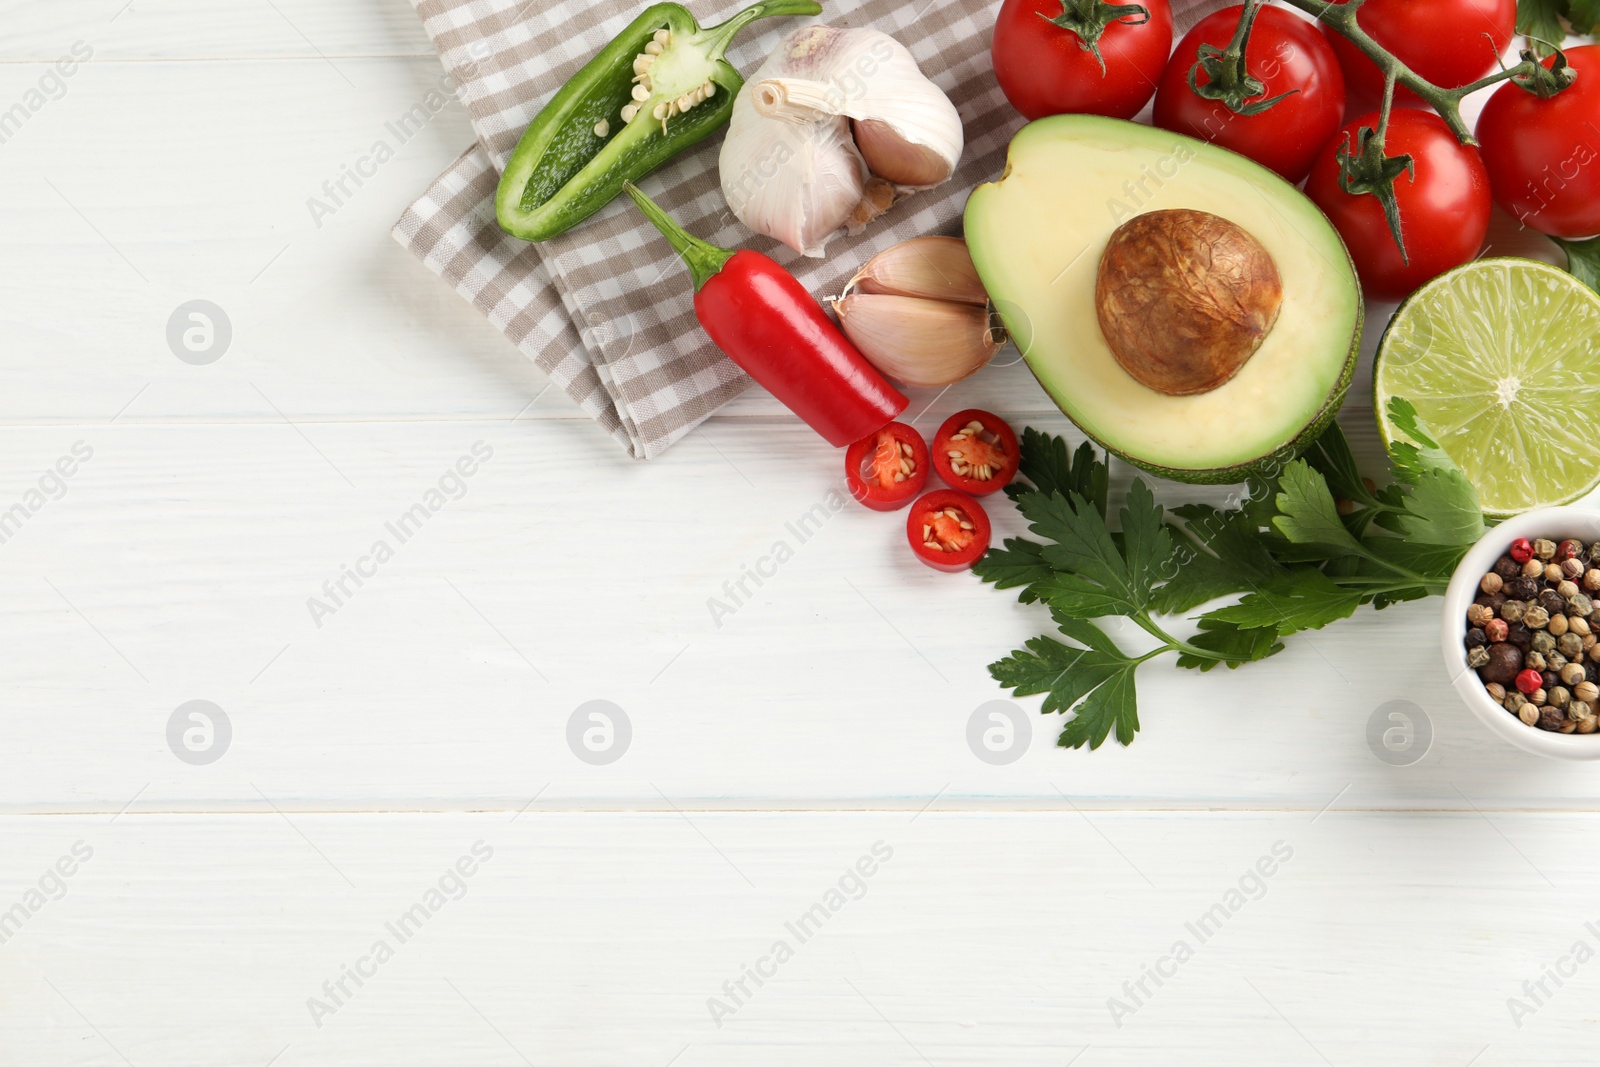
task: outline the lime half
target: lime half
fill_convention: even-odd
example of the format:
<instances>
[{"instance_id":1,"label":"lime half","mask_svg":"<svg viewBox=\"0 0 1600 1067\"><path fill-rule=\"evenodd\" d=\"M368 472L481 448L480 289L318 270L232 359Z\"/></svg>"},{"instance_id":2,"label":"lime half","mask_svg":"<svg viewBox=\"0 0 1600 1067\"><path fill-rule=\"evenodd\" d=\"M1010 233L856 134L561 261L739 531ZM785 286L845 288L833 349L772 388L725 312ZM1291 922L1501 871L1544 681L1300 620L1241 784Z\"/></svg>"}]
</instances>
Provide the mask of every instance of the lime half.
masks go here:
<instances>
[{"instance_id":1,"label":"lime half","mask_svg":"<svg viewBox=\"0 0 1600 1067\"><path fill-rule=\"evenodd\" d=\"M1538 261L1493 257L1446 273L1417 291L1399 308L1380 344L1374 367L1374 402L1385 445L1401 434L1385 416L1390 397L1409 399L1433 436L1474 484L1485 512L1498 518L1574 500L1600 484L1600 435L1594 420L1600 409L1600 295L1566 272Z\"/></svg>"}]
</instances>

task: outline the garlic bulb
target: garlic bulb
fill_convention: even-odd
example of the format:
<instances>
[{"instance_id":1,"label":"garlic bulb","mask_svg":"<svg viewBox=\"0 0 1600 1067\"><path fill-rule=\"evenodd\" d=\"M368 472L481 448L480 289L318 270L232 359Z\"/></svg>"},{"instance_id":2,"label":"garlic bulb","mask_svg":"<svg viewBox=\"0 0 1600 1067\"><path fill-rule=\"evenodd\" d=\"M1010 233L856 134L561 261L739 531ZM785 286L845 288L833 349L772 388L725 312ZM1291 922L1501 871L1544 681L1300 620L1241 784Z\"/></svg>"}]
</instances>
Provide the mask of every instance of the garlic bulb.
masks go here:
<instances>
[{"instance_id":1,"label":"garlic bulb","mask_svg":"<svg viewBox=\"0 0 1600 1067\"><path fill-rule=\"evenodd\" d=\"M738 94L719 159L722 190L736 217L755 231L774 238L807 256L821 256L828 241L842 227L856 233L903 195L940 184L952 175L965 141L959 114L944 93L921 73L909 51L888 35L872 29L846 29L817 25L792 31Z\"/></svg>"},{"instance_id":2,"label":"garlic bulb","mask_svg":"<svg viewBox=\"0 0 1600 1067\"><path fill-rule=\"evenodd\" d=\"M843 295L831 303L845 333L868 360L886 376L909 387L942 387L967 377L989 363L1004 342L1002 333L991 325L988 298L963 241L947 237L924 237L898 244L873 257L847 284Z\"/></svg>"}]
</instances>

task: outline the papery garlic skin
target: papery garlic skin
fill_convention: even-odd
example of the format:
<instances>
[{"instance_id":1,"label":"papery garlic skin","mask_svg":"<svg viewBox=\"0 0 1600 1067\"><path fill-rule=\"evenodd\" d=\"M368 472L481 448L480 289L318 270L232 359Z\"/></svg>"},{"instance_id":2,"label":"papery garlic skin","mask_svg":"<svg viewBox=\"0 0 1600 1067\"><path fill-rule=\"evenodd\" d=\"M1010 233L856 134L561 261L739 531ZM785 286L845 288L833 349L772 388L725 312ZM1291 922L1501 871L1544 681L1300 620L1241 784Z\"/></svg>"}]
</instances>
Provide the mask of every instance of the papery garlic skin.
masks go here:
<instances>
[{"instance_id":1,"label":"papery garlic skin","mask_svg":"<svg viewBox=\"0 0 1600 1067\"><path fill-rule=\"evenodd\" d=\"M890 173L880 175L901 194L938 185L952 175L965 143L959 114L942 91L922 74L910 52L889 36L876 30L810 26L791 32L739 92L719 160L723 192L736 217L755 231L775 238L807 256L821 256L829 239L852 217L873 175L869 157ZM855 137L863 137L865 156Z\"/></svg>"}]
</instances>

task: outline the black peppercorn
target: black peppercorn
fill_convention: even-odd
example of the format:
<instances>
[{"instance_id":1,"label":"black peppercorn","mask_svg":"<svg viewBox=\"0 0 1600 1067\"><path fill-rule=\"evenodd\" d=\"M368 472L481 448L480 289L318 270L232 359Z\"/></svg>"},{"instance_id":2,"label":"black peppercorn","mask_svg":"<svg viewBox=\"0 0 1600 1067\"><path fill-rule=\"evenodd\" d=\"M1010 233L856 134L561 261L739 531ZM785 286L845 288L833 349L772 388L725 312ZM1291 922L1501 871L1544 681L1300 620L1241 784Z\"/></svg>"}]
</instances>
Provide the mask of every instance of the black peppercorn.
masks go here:
<instances>
[{"instance_id":1,"label":"black peppercorn","mask_svg":"<svg viewBox=\"0 0 1600 1067\"><path fill-rule=\"evenodd\" d=\"M1507 642L1525 653L1530 648L1534 632L1524 623L1519 621L1508 624Z\"/></svg>"},{"instance_id":2,"label":"black peppercorn","mask_svg":"<svg viewBox=\"0 0 1600 1067\"><path fill-rule=\"evenodd\" d=\"M1585 672L1585 680L1593 683L1600 684L1600 664L1586 660L1584 664Z\"/></svg>"},{"instance_id":3,"label":"black peppercorn","mask_svg":"<svg viewBox=\"0 0 1600 1067\"><path fill-rule=\"evenodd\" d=\"M1488 642L1485 630L1480 628L1473 628L1468 630L1465 640L1466 647L1469 649L1486 645Z\"/></svg>"},{"instance_id":4,"label":"black peppercorn","mask_svg":"<svg viewBox=\"0 0 1600 1067\"><path fill-rule=\"evenodd\" d=\"M1541 672L1542 686L1547 693L1552 689L1560 685L1560 678L1556 671L1546 669Z\"/></svg>"},{"instance_id":5,"label":"black peppercorn","mask_svg":"<svg viewBox=\"0 0 1600 1067\"><path fill-rule=\"evenodd\" d=\"M1521 568L1519 564L1507 554L1499 558L1493 566L1493 572L1503 580L1510 580L1519 576Z\"/></svg>"},{"instance_id":6,"label":"black peppercorn","mask_svg":"<svg viewBox=\"0 0 1600 1067\"><path fill-rule=\"evenodd\" d=\"M1539 594L1537 599L1540 606L1544 608L1551 616L1564 615L1567 609L1566 599L1557 591L1550 589L1545 589Z\"/></svg>"},{"instance_id":7,"label":"black peppercorn","mask_svg":"<svg viewBox=\"0 0 1600 1067\"><path fill-rule=\"evenodd\" d=\"M1523 665L1523 653L1518 647L1505 641L1487 646L1488 662L1478 670L1480 679L1486 683L1496 683L1504 686L1513 684Z\"/></svg>"},{"instance_id":8,"label":"black peppercorn","mask_svg":"<svg viewBox=\"0 0 1600 1067\"><path fill-rule=\"evenodd\" d=\"M1506 584L1504 590L1511 598L1524 601L1534 599L1540 591L1539 584L1534 578L1520 577Z\"/></svg>"},{"instance_id":9,"label":"black peppercorn","mask_svg":"<svg viewBox=\"0 0 1600 1067\"><path fill-rule=\"evenodd\" d=\"M1565 714L1561 710L1546 706L1541 709L1537 725L1539 729L1555 732L1560 731L1566 720Z\"/></svg>"}]
</instances>

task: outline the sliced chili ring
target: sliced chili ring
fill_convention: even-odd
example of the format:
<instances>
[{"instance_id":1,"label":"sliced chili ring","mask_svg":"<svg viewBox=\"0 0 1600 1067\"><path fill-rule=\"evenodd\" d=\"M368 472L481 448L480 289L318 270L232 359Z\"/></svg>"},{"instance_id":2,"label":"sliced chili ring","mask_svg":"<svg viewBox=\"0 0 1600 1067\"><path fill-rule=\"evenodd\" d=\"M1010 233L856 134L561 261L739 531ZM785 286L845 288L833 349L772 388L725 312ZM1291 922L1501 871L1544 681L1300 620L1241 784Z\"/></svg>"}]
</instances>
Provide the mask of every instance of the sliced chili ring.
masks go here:
<instances>
[{"instance_id":1,"label":"sliced chili ring","mask_svg":"<svg viewBox=\"0 0 1600 1067\"><path fill-rule=\"evenodd\" d=\"M866 507L880 511L899 510L911 502L925 487L930 467L928 446L919 432L904 423L893 422L848 447L845 458L846 478L852 496Z\"/></svg>"},{"instance_id":2,"label":"sliced chili ring","mask_svg":"<svg viewBox=\"0 0 1600 1067\"><path fill-rule=\"evenodd\" d=\"M998 491L1012 480L1018 471L1020 456L1016 434L1005 421L992 413L978 409L967 409L954 414L940 426L931 447L935 468L947 485L973 496L983 496Z\"/></svg>"},{"instance_id":3,"label":"sliced chili ring","mask_svg":"<svg viewBox=\"0 0 1600 1067\"><path fill-rule=\"evenodd\" d=\"M988 550L991 537L991 524L982 506L968 495L952 490L936 490L923 496L912 506L907 523L907 538L918 559L937 570L955 573L968 569Z\"/></svg>"}]
</instances>

